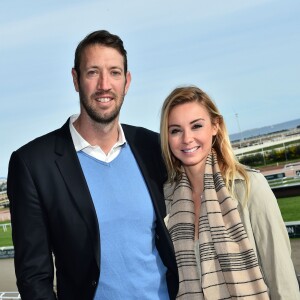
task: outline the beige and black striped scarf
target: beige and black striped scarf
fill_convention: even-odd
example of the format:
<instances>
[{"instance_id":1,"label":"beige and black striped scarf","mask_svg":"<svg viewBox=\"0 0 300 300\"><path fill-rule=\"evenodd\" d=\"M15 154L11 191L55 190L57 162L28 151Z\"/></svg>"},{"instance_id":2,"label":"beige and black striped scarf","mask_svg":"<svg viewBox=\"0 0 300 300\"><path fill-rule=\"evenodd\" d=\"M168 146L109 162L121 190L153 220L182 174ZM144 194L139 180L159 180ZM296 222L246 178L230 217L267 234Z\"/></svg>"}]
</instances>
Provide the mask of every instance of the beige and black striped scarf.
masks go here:
<instances>
[{"instance_id":1,"label":"beige and black striped scarf","mask_svg":"<svg viewBox=\"0 0 300 300\"><path fill-rule=\"evenodd\" d=\"M170 195L165 188L167 211L169 206L169 217L167 225L174 245L179 275L179 291L176 299L206 299L210 300L225 299L269 299L266 285L263 279L256 255L248 239L239 215L236 202L231 197L221 176L215 152L211 152L206 161L204 180L204 189L199 222L199 241L194 241L194 206L190 184L185 173L177 185L171 189Z\"/></svg>"}]
</instances>

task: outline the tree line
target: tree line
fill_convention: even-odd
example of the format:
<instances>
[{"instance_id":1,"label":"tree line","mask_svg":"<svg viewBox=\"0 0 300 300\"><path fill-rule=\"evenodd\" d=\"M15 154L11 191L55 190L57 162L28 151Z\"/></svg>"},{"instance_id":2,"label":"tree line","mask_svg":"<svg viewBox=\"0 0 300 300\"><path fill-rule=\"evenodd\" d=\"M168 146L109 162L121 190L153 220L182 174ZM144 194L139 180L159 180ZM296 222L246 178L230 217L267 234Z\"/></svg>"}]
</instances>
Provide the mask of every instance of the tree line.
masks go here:
<instances>
[{"instance_id":1,"label":"tree line","mask_svg":"<svg viewBox=\"0 0 300 300\"><path fill-rule=\"evenodd\" d=\"M269 150L264 150L262 149L258 152L246 154L239 156L238 157L239 162L245 165L252 167L257 167L261 166L287 162L296 160L300 159L300 144L294 144L283 147L276 148Z\"/></svg>"}]
</instances>

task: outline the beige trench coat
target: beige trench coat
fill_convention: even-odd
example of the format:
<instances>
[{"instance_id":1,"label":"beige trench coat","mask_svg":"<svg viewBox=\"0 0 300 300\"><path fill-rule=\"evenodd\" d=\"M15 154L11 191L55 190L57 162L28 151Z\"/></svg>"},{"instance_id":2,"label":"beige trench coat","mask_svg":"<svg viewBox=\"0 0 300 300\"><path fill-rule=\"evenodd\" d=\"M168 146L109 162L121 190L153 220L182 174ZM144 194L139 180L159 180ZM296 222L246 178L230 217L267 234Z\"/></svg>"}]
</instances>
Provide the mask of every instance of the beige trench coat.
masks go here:
<instances>
[{"instance_id":1,"label":"beige trench coat","mask_svg":"<svg viewBox=\"0 0 300 300\"><path fill-rule=\"evenodd\" d=\"M243 223L249 239L253 247L257 254L264 278L269 290L271 300L300 300L299 288L293 264L291 258L291 249L288 234L284 223L275 197L267 181L263 175L256 171L249 171L250 185L250 194L246 205L241 204L245 196L244 179L235 179L236 191L239 200L238 209Z\"/></svg>"}]
</instances>

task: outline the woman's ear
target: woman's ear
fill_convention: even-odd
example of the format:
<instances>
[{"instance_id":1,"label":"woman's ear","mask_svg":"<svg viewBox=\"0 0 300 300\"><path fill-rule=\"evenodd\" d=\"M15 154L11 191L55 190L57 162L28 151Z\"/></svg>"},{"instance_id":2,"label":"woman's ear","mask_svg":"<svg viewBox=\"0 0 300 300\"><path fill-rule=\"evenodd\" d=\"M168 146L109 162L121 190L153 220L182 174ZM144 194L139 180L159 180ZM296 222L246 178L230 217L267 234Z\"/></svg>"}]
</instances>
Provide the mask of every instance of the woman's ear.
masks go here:
<instances>
[{"instance_id":1,"label":"woman's ear","mask_svg":"<svg viewBox=\"0 0 300 300\"><path fill-rule=\"evenodd\" d=\"M219 122L217 119L216 121L213 125L213 136L216 136L219 130Z\"/></svg>"}]
</instances>

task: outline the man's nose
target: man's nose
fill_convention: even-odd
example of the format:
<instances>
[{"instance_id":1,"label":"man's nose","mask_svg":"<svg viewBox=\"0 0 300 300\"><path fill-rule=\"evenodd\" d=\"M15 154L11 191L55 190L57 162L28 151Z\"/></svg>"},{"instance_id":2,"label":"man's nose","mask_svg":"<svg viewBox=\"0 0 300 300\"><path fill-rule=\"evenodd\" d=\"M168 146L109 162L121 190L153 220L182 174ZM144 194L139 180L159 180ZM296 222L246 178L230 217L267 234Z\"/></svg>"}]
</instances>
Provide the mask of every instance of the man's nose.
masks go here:
<instances>
[{"instance_id":1,"label":"man's nose","mask_svg":"<svg viewBox=\"0 0 300 300\"><path fill-rule=\"evenodd\" d=\"M111 88L108 74L107 74L103 72L103 73L100 74L98 81L97 88L100 90L110 90L110 88Z\"/></svg>"}]
</instances>

